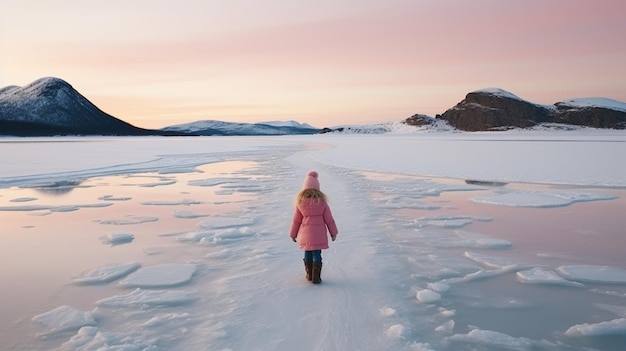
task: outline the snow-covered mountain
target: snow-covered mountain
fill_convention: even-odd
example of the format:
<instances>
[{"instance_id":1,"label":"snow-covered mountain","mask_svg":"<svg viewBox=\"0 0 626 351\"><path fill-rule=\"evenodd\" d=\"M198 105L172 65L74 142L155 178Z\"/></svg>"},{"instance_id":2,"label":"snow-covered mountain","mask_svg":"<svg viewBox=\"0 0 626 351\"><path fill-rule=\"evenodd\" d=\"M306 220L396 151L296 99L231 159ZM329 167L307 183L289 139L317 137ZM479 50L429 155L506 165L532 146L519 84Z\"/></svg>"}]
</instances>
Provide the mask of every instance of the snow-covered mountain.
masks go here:
<instances>
[{"instance_id":1,"label":"snow-covered mountain","mask_svg":"<svg viewBox=\"0 0 626 351\"><path fill-rule=\"evenodd\" d=\"M163 135L163 132L143 129L133 126L102 111L62 79L49 77L39 79L23 87L11 86L0 89L0 135L31 136L60 135Z\"/></svg>"},{"instance_id":2,"label":"snow-covered mountain","mask_svg":"<svg viewBox=\"0 0 626 351\"><path fill-rule=\"evenodd\" d=\"M174 132L182 132L197 135L282 135L305 134L318 134L320 130L307 124L302 124L295 121L278 121L255 123L244 123L228 122L212 120L203 120L194 122L169 126L162 129L163 131Z\"/></svg>"}]
</instances>

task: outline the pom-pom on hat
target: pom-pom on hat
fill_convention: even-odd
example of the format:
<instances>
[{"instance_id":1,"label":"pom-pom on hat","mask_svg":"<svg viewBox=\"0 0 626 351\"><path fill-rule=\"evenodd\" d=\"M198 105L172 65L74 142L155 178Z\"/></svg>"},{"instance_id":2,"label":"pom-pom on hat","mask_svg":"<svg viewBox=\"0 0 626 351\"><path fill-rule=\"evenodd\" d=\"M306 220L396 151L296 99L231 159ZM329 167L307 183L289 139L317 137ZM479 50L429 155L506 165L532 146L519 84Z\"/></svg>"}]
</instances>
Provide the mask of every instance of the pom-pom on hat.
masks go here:
<instances>
[{"instance_id":1,"label":"pom-pom on hat","mask_svg":"<svg viewBox=\"0 0 626 351\"><path fill-rule=\"evenodd\" d=\"M304 189L315 189L320 190L320 184L318 178L318 173L315 171L309 171L306 176L304 181L303 188Z\"/></svg>"}]
</instances>

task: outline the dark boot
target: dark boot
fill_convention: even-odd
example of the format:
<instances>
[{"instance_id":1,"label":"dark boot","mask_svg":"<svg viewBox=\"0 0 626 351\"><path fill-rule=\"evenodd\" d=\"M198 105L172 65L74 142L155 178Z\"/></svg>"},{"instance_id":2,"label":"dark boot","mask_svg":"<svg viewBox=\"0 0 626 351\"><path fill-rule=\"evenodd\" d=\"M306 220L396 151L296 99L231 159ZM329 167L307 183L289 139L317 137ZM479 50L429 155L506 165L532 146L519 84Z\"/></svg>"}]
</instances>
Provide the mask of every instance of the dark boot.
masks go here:
<instances>
[{"instance_id":1,"label":"dark boot","mask_svg":"<svg viewBox=\"0 0 626 351\"><path fill-rule=\"evenodd\" d=\"M313 280L312 279L312 273L313 261L307 261L303 260L305 268L306 275L306 279L309 281Z\"/></svg>"},{"instance_id":2,"label":"dark boot","mask_svg":"<svg viewBox=\"0 0 626 351\"><path fill-rule=\"evenodd\" d=\"M321 278L322 262L313 262L312 273L312 283L317 284L321 283Z\"/></svg>"}]
</instances>

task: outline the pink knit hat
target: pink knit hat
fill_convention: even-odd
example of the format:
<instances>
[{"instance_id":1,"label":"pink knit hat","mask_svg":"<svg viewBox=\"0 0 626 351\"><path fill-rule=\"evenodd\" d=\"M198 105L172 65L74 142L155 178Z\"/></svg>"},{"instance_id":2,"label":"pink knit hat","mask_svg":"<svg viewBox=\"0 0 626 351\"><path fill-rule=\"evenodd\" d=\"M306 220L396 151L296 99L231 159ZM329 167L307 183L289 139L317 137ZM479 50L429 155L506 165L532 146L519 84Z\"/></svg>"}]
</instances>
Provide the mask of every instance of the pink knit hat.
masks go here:
<instances>
[{"instance_id":1,"label":"pink knit hat","mask_svg":"<svg viewBox=\"0 0 626 351\"><path fill-rule=\"evenodd\" d=\"M320 184L318 178L318 173L315 171L309 171L306 176L304 181L303 188L304 189L315 189L320 190Z\"/></svg>"}]
</instances>

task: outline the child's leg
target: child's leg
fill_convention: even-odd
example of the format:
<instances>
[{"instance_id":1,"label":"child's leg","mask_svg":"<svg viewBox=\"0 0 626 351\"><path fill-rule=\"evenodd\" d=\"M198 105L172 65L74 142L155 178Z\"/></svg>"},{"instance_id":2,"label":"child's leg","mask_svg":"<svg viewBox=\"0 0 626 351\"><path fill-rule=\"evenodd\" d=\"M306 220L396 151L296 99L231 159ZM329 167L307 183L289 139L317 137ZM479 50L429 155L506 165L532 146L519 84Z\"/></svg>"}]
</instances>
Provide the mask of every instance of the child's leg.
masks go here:
<instances>
[{"instance_id":1,"label":"child's leg","mask_svg":"<svg viewBox=\"0 0 626 351\"><path fill-rule=\"evenodd\" d=\"M306 275L306 279L310 281L312 280L312 276L313 256L313 252L311 251L305 251L304 256L304 263Z\"/></svg>"},{"instance_id":2,"label":"child's leg","mask_svg":"<svg viewBox=\"0 0 626 351\"><path fill-rule=\"evenodd\" d=\"M322 262L321 250L316 250L312 251L312 258L313 262Z\"/></svg>"},{"instance_id":3,"label":"child's leg","mask_svg":"<svg viewBox=\"0 0 626 351\"><path fill-rule=\"evenodd\" d=\"M312 274L312 283L317 284L321 283L321 275L322 263L321 250L314 250L313 253Z\"/></svg>"}]
</instances>

